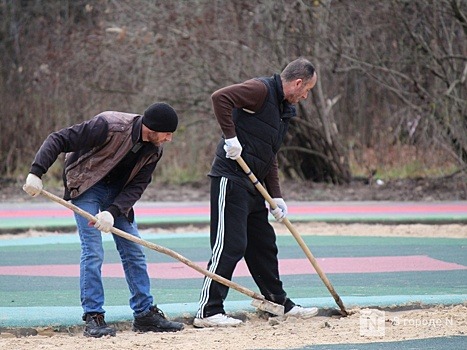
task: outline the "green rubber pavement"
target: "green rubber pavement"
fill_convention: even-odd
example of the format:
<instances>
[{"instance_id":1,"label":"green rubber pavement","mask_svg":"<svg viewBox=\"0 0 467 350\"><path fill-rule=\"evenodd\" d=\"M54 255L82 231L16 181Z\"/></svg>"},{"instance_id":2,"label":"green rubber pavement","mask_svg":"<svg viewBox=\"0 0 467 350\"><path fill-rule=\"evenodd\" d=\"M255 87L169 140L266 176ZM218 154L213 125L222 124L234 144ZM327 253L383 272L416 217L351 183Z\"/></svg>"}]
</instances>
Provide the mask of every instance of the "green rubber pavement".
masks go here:
<instances>
[{"instance_id":1,"label":"green rubber pavement","mask_svg":"<svg viewBox=\"0 0 467 350\"><path fill-rule=\"evenodd\" d=\"M467 303L467 239L443 238L442 227L438 238L317 236L303 237L348 310L354 307L415 307L423 305L448 305ZM72 212L53 203L36 203L8 204L0 203L0 231L4 233L32 228L40 229L69 228L71 232L42 237L0 240L0 329L14 327L68 327L82 324L79 297L79 243ZM418 223L457 222L460 230L467 230L467 202L435 203L290 203L290 221ZM203 276L171 258L160 253L147 249L148 264L155 301L170 318L192 317L196 314ZM292 236L278 236L281 277L289 297L303 306L318 306L322 312L338 308L330 294L307 260ZM105 252L104 277L106 320L110 322L128 322L132 320L132 312L128 305L129 292L123 276L118 270L121 264L110 235L104 235ZM136 209L140 225L192 223L208 223L208 203L140 203ZM210 255L208 233L160 234L145 233L142 238L171 249L205 268ZM465 349L465 337L458 336L382 343L325 345L311 346L302 349L384 349ZM254 311L250 298L232 289L225 304L226 311L233 314ZM233 281L255 291L256 287L252 279L239 264Z\"/></svg>"},{"instance_id":2,"label":"green rubber pavement","mask_svg":"<svg viewBox=\"0 0 467 350\"><path fill-rule=\"evenodd\" d=\"M305 241L322 266L327 266L330 272L322 268L348 309L354 306L375 306L382 307L414 303L451 305L464 303L467 299L467 239L323 236L303 236ZM6 240L0 240L0 327L62 325L73 325L80 324L79 282L77 273L80 251L77 234L63 234L54 236ZM181 264L170 257L147 249L148 264L156 269L150 270L153 294L158 305L172 318L195 314L203 276L195 271L195 275L175 278L166 275L163 268L169 266L174 272L182 267L171 263ZM284 287L293 300L305 306L317 306L323 309L337 308L331 295L314 271L296 242L291 236L278 236L279 256ZM161 235L148 233L142 238L176 251L204 268L210 255L208 233L194 233ZM128 306L128 289L123 277L117 273L105 278L107 320L111 322L132 320L132 313ZM248 297L232 289L227 299L226 308L228 312L253 310ZM110 267L119 265L119 258L110 235L104 235L104 245L106 253L105 262ZM361 258L376 262L372 266L347 271L345 266L332 265L341 259L358 264ZM241 274L234 277L234 281L252 290L258 291L250 276ZM414 266L396 266L399 260ZM45 266L45 270L35 275L39 266Z\"/></svg>"}]
</instances>

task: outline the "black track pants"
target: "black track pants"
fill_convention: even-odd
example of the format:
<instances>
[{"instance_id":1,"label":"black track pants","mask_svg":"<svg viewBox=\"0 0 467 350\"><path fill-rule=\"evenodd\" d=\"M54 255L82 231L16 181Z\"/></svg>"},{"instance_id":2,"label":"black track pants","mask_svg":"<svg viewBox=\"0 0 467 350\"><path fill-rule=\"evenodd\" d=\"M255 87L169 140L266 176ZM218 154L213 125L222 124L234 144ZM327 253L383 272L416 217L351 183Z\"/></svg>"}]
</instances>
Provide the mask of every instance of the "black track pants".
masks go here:
<instances>
[{"instance_id":1,"label":"black track pants","mask_svg":"<svg viewBox=\"0 0 467 350\"><path fill-rule=\"evenodd\" d=\"M268 211L265 205L265 201L260 193L253 194L243 187L223 177L213 177L211 181L211 202L210 235L212 254L208 266L209 271L213 272L227 279L231 280L235 268L238 262L244 257L251 274L259 288L261 293L267 299L280 304L291 303L287 298L279 277L277 254L276 238L274 230L268 221ZM223 302L227 296L229 288L211 279L206 277L203 283L197 317L206 317L225 312Z\"/></svg>"}]
</instances>

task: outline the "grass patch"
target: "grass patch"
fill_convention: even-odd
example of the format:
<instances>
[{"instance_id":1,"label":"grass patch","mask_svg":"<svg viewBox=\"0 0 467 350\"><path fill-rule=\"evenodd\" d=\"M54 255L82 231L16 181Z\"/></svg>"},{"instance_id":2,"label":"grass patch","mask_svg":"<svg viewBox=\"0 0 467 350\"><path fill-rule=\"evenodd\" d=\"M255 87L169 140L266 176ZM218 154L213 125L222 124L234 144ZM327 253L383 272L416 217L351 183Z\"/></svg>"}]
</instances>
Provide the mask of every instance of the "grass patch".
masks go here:
<instances>
[{"instance_id":1,"label":"grass patch","mask_svg":"<svg viewBox=\"0 0 467 350\"><path fill-rule=\"evenodd\" d=\"M442 177L453 173L459 169L458 165L447 154L441 150L430 150L430 152L422 152L414 146L406 145L399 145L385 148L383 152L375 148L368 148L361 150L353 150L349 152L349 157L350 169L353 176L358 176L369 177L371 173L373 176L384 180L399 179L434 177Z\"/></svg>"}]
</instances>

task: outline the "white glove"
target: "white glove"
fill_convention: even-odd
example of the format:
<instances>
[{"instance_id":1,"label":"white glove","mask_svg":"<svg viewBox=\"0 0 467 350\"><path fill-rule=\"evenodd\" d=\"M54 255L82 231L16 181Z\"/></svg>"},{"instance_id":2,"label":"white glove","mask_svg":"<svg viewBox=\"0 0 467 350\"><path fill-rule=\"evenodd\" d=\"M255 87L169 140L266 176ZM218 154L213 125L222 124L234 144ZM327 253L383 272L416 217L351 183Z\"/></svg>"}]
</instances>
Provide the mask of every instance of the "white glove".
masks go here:
<instances>
[{"instance_id":1,"label":"white glove","mask_svg":"<svg viewBox=\"0 0 467 350\"><path fill-rule=\"evenodd\" d=\"M283 220L286 216L288 212L288 210L287 206L285 202L282 198L273 198L273 199L277 206L276 209L269 208L270 212L275 218L278 222L282 222Z\"/></svg>"},{"instance_id":2,"label":"white glove","mask_svg":"<svg viewBox=\"0 0 467 350\"><path fill-rule=\"evenodd\" d=\"M234 160L239 158L241 154L242 150L242 147L236 136L234 137L229 139L225 139L225 142L224 149L226 152L226 158L229 158Z\"/></svg>"},{"instance_id":3,"label":"white glove","mask_svg":"<svg viewBox=\"0 0 467 350\"><path fill-rule=\"evenodd\" d=\"M99 212L96 216L97 220L95 224L94 223L94 227L101 231L108 233L111 229L112 228L114 223L114 219L111 213L107 211Z\"/></svg>"},{"instance_id":4,"label":"white glove","mask_svg":"<svg viewBox=\"0 0 467 350\"><path fill-rule=\"evenodd\" d=\"M29 173L26 179L26 182L24 186L23 185L23 190L30 195L30 196L35 197L40 194L40 193L43 188L43 184L41 179L37 176L31 173Z\"/></svg>"}]
</instances>

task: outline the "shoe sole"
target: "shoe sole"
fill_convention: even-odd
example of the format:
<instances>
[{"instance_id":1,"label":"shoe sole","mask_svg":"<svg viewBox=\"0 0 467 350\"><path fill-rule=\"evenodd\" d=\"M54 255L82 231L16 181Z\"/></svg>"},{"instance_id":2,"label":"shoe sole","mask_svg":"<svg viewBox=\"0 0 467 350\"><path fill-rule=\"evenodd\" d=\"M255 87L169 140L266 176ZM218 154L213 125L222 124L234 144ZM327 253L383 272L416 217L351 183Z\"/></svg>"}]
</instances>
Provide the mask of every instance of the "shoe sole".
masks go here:
<instances>
[{"instance_id":1,"label":"shoe sole","mask_svg":"<svg viewBox=\"0 0 467 350\"><path fill-rule=\"evenodd\" d=\"M100 338L106 336L110 336L114 337L116 336L116 332L114 332L107 334L103 334L93 335L85 331L84 330L83 334L85 337Z\"/></svg>"},{"instance_id":2,"label":"shoe sole","mask_svg":"<svg viewBox=\"0 0 467 350\"><path fill-rule=\"evenodd\" d=\"M193 326L196 328L219 328L236 327L240 326L242 323L243 322L232 324L220 324L207 321L201 319L197 320L195 319L193 322Z\"/></svg>"},{"instance_id":3,"label":"shoe sole","mask_svg":"<svg viewBox=\"0 0 467 350\"><path fill-rule=\"evenodd\" d=\"M294 314L296 315L291 314L291 315L286 314L283 316L289 317L293 317L302 319L306 319L314 317L319 314L319 310L318 309L312 313L308 313L303 315L304 314Z\"/></svg>"},{"instance_id":4,"label":"shoe sole","mask_svg":"<svg viewBox=\"0 0 467 350\"><path fill-rule=\"evenodd\" d=\"M155 327L150 326L146 326L140 327L142 326L137 327L133 326L132 330L135 332L142 332L140 333L149 332L175 332L180 331L184 329L184 327L183 327L179 329L163 329Z\"/></svg>"}]
</instances>

